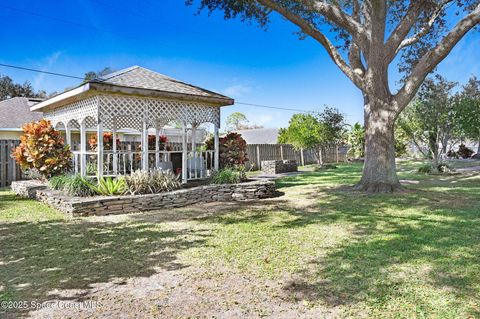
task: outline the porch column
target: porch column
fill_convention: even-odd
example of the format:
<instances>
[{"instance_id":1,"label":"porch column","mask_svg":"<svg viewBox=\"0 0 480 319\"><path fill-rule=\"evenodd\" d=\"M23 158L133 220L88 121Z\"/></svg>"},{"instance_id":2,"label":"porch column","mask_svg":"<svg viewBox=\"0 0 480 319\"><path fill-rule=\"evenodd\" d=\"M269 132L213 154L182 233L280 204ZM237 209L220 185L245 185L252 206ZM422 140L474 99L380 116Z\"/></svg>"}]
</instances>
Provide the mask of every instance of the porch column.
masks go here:
<instances>
[{"instance_id":1,"label":"porch column","mask_svg":"<svg viewBox=\"0 0 480 319\"><path fill-rule=\"evenodd\" d=\"M186 124L187 123L183 122L182 129L182 182L185 183L187 182L188 159L187 156L188 156L187 149L187 137Z\"/></svg>"},{"instance_id":2,"label":"porch column","mask_svg":"<svg viewBox=\"0 0 480 319\"><path fill-rule=\"evenodd\" d=\"M69 125L68 124L65 126L66 138L66 142L69 146L70 144L70 149L73 150L73 148L71 138L71 129Z\"/></svg>"},{"instance_id":3,"label":"porch column","mask_svg":"<svg viewBox=\"0 0 480 319\"><path fill-rule=\"evenodd\" d=\"M142 125L142 142L141 146L142 150L142 169L148 171L149 167L148 166L148 129L146 120L144 118Z\"/></svg>"},{"instance_id":4,"label":"porch column","mask_svg":"<svg viewBox=\"0 0 480 319\"><path fill-rule=\"evenodd\" d=\"M103 147L104 149L103 140L103 124L100 119L99 119L97 123L97 176L102 177L103 175Z\"/></svg>"},{"instance_id":5,"label":"porch column","mask_svg":"<svg viewBox=\"0 0 480 319\"><path fill-rule=\"evenodd\" d=\"M217 124L214 124L214 167L215 171L218 171L219 169L219 128Z\"/></svg>"},{"instance_id":6,"label":"porch column","mask_svg":"<svg viewBox=\"0 0 480 319\"><path fill-rule=\"evenodd\" d=\"M86 127L85 120L82 120L80 124L80 174L83 176L87 175L86 174Z\"/></svg>"},{"instance_id":7,"label":"porch column","mask_svg":"<svg viewBox=\"0 0 480 319\"><path fill-rule=\"evenodd\" d=\"M117 138L116 125L116 121L115 117L112 121L112 140L113 160L113 171L114 175L118 175L118 163L117 144Z\"/></svg>"},{"instance_id":8,"label":"porch column","mask_svg":"<svg viewBox=\"0 0 480 319\"><path fill-rule=\"evenodd\" d=\"M191 140L192 151L195 155L196 143L196 124L192 124L191 135L191 136L192 142Z\"/></svg>"},{"instance_id":9,"label":"porch column","mask_svg":"<svg viewBox=\"0 0 480 319\"><path fill-rule=\"evenodd\" d=\"M192 157L191 161L192 168L194 171L194 178L197 178L197 173L198 169L197 164L196 142L196 124L194 123L192 123L191 133L191 137Z\"/></svg>"},{"instance_id":10,"label":"porch column","mask_svg":"<svg viewBox=\"0 0 480 319\"><path fill-rule=\"evenodd\" d=\"M160 131L157 124L155 131L155 162L156 168L159 168L160 164L160 156L159 152L160 150L159 143L159 139Z\"/></svg>"}]
</instances>

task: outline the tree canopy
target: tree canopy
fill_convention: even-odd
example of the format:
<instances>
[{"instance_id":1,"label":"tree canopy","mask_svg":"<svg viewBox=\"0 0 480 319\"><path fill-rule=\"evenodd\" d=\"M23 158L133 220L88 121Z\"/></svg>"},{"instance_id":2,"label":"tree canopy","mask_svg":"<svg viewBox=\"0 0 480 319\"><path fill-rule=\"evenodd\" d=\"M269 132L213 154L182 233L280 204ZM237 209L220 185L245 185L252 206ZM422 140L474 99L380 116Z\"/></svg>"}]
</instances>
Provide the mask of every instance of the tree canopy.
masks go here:
<instances>
[{"instance_id":1,"label":"tree canopy","mask_svg":"<svg viewBox=\"0 0 480 319\"><path fill-rule=\"evenodd\" d=\"M279 133L278 142L291 144L298 149L316 149L320 151L323 148L330 145L335 145L342 141L344 137L345 127L344 116L335 108L326 107L321 113L312 113L306 114L302 113L293 115L289 122L288 128L284 129L280 129Z\"/></svg>"},{"instance_id":2,"label":"tree canopy","mask_svg":"<svg viewBox=\"0 0 480 319\"><path fill-rule=\"evenodd\" d=\"M299 27L300 39L308 36L317 41L326 51L330 58L353 84L361 90L364 98L365 136L365 163L361 180L356 189L369 192L392 192L401 186L396 173L395 155L394 124L399 115L414 97L418 89L425 79L448 54L463 37L480 23L480 0L346 0L342 1L328 0L186 0L186 4L198 4L199 10L222 11L226 19L239 18L244 21L253 21L263 28L267 27L274 12ZM391 87L389 73L392 63L404 75L398 86Z\"/></svg>"},{"instance_id":3,"label":"tree canopy","mask_svg":"<svg viewBox=\"0 0 480 319\"><path fill-rule=\"evenodd\" d=\"M9 76L5 76L0 74L0 100L3 100L15 97L30 97L35 98L33 97L46 98L46 92L42 91L35 92L30 82L27 81L22 84L14 82Z\"/></svg>"},{"instance_id":4,"label":"tree canopy","mask_svg":"<svg viewBox=\"0 0 480 319\"><path fill-rule=\"evenodd\" d=\"M241 129L249 122L247 118L243 113L239 112L235 112L231 114L226 118L226 124L229 129L234 130L239 130Z\"/></svg>"}]
</instances>

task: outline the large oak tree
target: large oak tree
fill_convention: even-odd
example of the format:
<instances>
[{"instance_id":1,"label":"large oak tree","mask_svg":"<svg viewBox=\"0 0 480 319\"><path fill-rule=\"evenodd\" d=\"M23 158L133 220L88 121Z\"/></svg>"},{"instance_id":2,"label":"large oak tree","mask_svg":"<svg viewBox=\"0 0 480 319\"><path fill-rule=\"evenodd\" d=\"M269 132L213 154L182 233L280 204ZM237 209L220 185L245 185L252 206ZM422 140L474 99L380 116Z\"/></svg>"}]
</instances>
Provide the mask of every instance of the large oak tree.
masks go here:
<instances>
[{"instance_id":1,"label":"large oak tree","mask_svg":"<svg viewBox=\"0 0 480 319\"><path fill-rule=\"evenodd\" d=\"M362 177L357 189L371 192L391 192L400 187L395 168L394 124L397 117L412 99L426 77L451 51L456 44L471 30L480 23L480 0L308 0L186 0L188 5L198 1L200 10L205 9L211 11L222 10L227 18L239 17L243 20L253 20L263 27L267 26L272 12L276 12L300 28L302 34L311 37L324 47L332 60L349 79L362 91L364 98L364 116L366 133L365 150L365 161ZM401 85L393 91L389 83L389 68L390 64L396 64L403 75Z\"/></svg>"}]
</instances>

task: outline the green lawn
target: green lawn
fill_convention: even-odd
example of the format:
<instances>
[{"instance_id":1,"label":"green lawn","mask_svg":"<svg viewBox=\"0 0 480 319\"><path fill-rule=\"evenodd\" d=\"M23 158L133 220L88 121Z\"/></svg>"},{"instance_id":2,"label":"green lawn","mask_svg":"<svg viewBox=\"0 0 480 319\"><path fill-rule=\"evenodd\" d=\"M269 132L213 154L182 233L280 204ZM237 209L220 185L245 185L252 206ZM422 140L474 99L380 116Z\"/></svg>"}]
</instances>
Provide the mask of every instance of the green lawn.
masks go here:
<instances>
[{"instance_id":1,"label":"green lawn","mask_svg":"<svg viewBox=\"0 0 480 319\"><path fill-rule=\"evenodd\" d=\"M399 166L399 177L408 182L405 192L393 195L365 195L353 192L348 187L359 179L361 168L360 164L342 165L335 169L288 177L278 181L279 190L285 195L274 199L244 204L230 204L209 209L187 208L166 212L155 212L116 217L69 219L35 202L14 199L9 191L0 191L0 300L44 299L55 291L84 288L96 283L121 278L149 276L156 272L186 267L201 268L227 268L259 281L280 282L282 291L277 293L292 296L292 303L299 302L308 306L335 310L339 317L404 318L480 318L480 175L471 173L460 175L419 175L414 171L418 163L402 162Z\"/></svg>"}]
</instances>

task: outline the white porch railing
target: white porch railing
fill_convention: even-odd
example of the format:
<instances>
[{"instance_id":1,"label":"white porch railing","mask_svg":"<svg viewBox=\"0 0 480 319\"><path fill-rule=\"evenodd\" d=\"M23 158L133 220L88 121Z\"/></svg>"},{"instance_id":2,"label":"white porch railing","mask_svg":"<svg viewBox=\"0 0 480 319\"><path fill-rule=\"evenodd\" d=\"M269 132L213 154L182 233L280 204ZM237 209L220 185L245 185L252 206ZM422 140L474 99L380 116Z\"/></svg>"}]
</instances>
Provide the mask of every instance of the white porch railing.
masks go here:
<instances>
[{"instance_id":1,"label":"white porch railing","mask_svg":"<svg viewBox=\"0 0 480 319\"><path fill-rule=\"evenodd\" d=\"M109 176L126 175L142 168L142 159L143 155L142 151L122 150L113 151L109 150L105 150L103 154L103 176ZM186 162L187 180L195 180L204 179L212 175L214 168L215 151L209 150L207 151L188 151L186 154L187 157ZM183 153L180 151L148 151L148 169L152 169L156 168L166 170L170 170L177 174L181 174L183 167ZM93 176L97 176L97 162L98 152L89 151L82 155L80 151L73 151L73 171L80 174L82 156L84 157L86 170L86 175Z\"/></svg>"}]
</instances>

